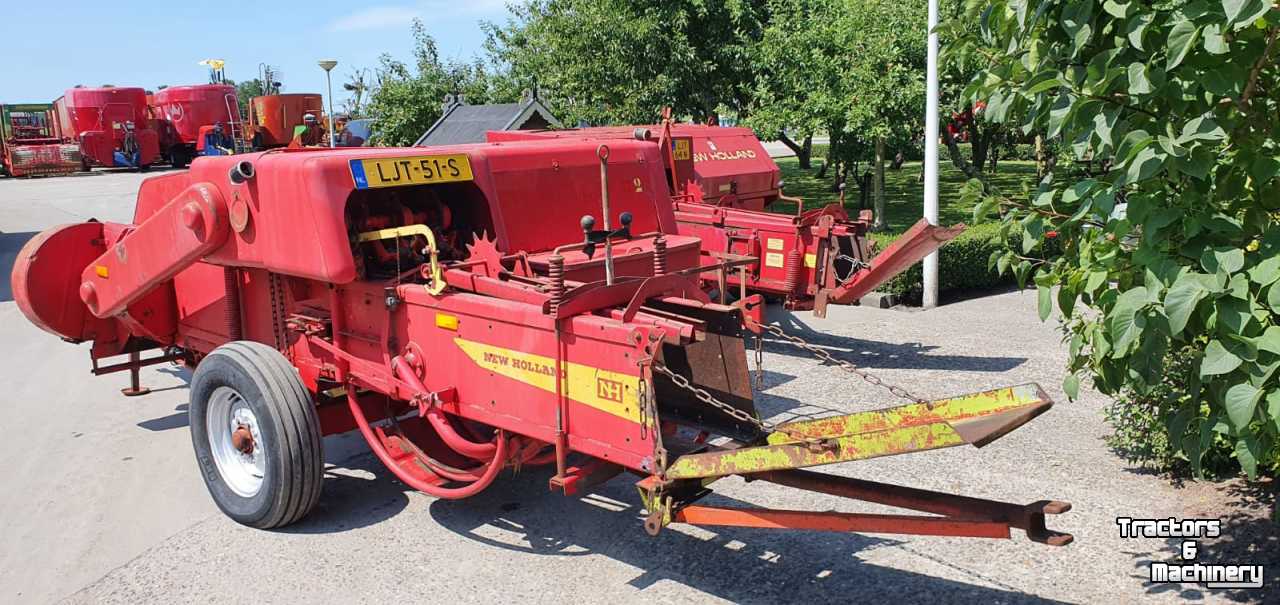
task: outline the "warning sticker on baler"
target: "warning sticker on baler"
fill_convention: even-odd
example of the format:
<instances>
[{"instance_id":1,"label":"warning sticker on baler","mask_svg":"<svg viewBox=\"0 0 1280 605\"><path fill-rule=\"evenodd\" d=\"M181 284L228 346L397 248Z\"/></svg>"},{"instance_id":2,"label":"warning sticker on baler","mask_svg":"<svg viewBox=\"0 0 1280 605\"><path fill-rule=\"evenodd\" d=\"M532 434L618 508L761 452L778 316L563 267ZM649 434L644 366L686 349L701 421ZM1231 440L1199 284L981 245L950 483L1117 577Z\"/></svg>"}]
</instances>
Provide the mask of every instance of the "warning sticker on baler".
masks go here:
<instances>
[{"instance_id":1,"label":"warning sticker on baler","mask_svg":"<svg viewBox=\"0 0 1280 605\"><path fill-rule=\"evenodd\" d=\"M572 400L633 422L640 422L638 391L639 376L624 374L572 362L564 362L563 384L566 396ZM554 394L556 387L554 358L505 348L455 337L454 342L480 367L499 375L507 377Z\"/></svg>"},{"instance_id":2,"label":"warning sticker on baler","mask_svg":"<svg viewBox=\"0 0 1280 605\"><path fill-rule=\"evenodd\" d=\"M770 252L765 254L765 265L768 267L780 268L784 266L784 258L783 254Z\"/></svg>"}]
</instances>

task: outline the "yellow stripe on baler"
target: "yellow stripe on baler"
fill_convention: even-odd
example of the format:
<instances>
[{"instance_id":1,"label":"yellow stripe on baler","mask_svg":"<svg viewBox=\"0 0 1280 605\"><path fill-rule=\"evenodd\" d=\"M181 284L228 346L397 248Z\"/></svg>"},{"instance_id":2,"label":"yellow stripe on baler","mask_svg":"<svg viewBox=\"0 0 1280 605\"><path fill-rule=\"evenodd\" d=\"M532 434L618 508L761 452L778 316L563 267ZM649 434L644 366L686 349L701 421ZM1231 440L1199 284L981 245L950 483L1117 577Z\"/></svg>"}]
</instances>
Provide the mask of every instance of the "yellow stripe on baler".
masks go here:
<instances>
[{"instance_id":1,"label":"yellow stripe on baler","mask_svg":"<svg viewBox=\"0 0 1280 605\"><path fill-rule=\"evenodd\" d=\"M629 375L571 362L564 362L565 378L563 382L569 399L636 423L640 423L640 410L638 402L638 390L639 376ZM454 342L480 367L499 375L507 377L554 394L556 390L554 358L510 349L455 337Z\"/></svg>"}]
</instances>

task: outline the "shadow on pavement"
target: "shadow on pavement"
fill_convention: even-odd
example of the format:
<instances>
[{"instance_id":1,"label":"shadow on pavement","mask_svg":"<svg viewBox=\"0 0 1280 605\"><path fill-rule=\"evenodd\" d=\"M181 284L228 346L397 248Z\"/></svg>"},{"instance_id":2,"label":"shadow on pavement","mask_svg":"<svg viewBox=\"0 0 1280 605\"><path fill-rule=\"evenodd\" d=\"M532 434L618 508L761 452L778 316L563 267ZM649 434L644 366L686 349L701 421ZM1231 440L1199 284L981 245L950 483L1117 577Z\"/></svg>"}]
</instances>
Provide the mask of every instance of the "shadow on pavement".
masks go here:
<instances>
[{"instance_id":1,"label":"shadow on pavement","mask_svg":"<svg viewBox=\"0 0 1280 605\"><path fill-rule=\"evenodd\" d=\"M39 232L6 233L0 232L0 269L2 273L0 283L0 302L7 302L13 300L10 278L17 255L23 246Z\"/></svg>"},{"instance_id":2,"label":"shadow on pavement","mask_svg":"<svg viewBox=\"0 0 1280 605\"><path fill-rule=\"evenodd\" d=\"M176 413L143 421L137 423L137 426L152 431L162 431L188 427L189 424L187 410L189 404L182 404L174 408Z\"/></svg>"},{"instance_id":3,"label":"shadow on pavement","mask_svg":"<svg viewBox=\"0 0 1280 605\"><path fill-rule=\"evenodd\" d=\"M176 413L139 422L137 426L152 431L162 431L183 428L189 425L187 414L188 404L184 403L175 407ZM152 387L152 393L162 391L188 388L192 375L191 368L174 364L161 367L155 370L159 373L169 375L181 380L183 384L166 387Z\"/></svg>"},{"instance_id":4,"label":"shadow on pavement","mask_svg":"<svg viewBox=\"0 0 1280 605\"><path fill-rule=\"evenodd\" d=\"M772 388L796 380L796 376L765 370L761 389L754 392L754 403L761 417L776 423L799 421L855 413L901 405L900 401L887 398L853 399L835 404L841 407L831 407L767 392ZM754 378L754 372L750 375Z\"/></svg>"},{"instance_id":5,"label":"shadow on pavement","mask_svg":"<svg viewBox=\"0 0 1280 605\"><path fill-rule=\"evenodd\" d=\"M428 508L433 519L443 527L488 546L529 554L561 556L602 555L638 569L639 575L627 583L641 590L661 581L676 582L733 602L851 602L864 599L882 602L898 597L915 602L1047 602L1007 586L998 588L945 579L864 562L855 555L881 548L896 548L904 543L893 539L856 534L834 534L737 528L695 529L695 536L670 527L654 538L642 531L640 506L631 483L623 478L606 483L581 498L568 498L547 492L547 471L527 471L465 501L435 500ZM714 494L703 501L709 505L752 506L748 503ZM982 583L1003 586L997 579L981 577ZM973 572L949 565L952 569L972 577Z\"/></svg>"},{"instance_id":6,"label":"shadow on pavement","mask_svg":"<svg viewBox=\"0 0 1280 605\"><path fill-rule=\"evenodd\" d=\"M938 347L914 343L894 344L821 333L812 329L791 314L779 312L772 316L778 318L781 327L790 335L797 336L829 353L837 360L851 362L860 367L887 369L917 369L980 372L1005 372L1021 365L1028 360L1024 357L949 355L933 355L929 353ZM774 337L767 337L765 341L767 352L803 358L813 358L809 352ZM911 315L903 315L905 321Z\"/></svg>"},{"instance_id":7,"label":"shadow on pavement","mask_svg":"<svg viewBox=\"0 0 1280 605\"><path fill-rule=\"evenodd\" d=\"M376 524L395 516L407 506L409 501L408 488L393 479L391 475L370 452L346 458L340 465L326 465L322 494L316 509L301 521L273 531L291 534L325 534L343 532ZM373 477L357 476L348 473L353 470L370 472Z\"/></svg>"}]
</instances>

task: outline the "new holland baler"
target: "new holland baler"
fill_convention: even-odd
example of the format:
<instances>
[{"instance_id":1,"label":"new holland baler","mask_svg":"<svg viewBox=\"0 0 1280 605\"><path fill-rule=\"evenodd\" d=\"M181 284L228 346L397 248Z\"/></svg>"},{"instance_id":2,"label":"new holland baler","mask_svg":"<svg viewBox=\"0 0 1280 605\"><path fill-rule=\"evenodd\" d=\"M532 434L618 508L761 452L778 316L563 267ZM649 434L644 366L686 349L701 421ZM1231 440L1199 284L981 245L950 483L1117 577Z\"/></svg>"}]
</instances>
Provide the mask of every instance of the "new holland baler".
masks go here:
<instances>
[{"instance_id":1,"label":"new holland baler","mask_svg":"<svg viewBox=\"0 0 1280 605\"><path fill-rule=\"evenodd\" d=\"M490 142L538 139L641 140L660 146L679 233L699 237L705 264L714 266L727 258L753 257L757 262L740 265L734 272L706 272L701 280L718 291L722 303L729 291L757 293L780 299L788 309L811 310L818 316L825 316L828 304L855 304L872 291L959 235L966 228L961 224L948 227L935 226L922 219L878 254L874 255L868 234L874 217L869 209L852 219L840 203L806 209L802 199L784 195L780 169L749 128L676 123L667 118L659 125L530 131L492 131L486 134ZM770 207L781 200L797 205L794 215L771 212Z\"/></svg>"},{"instance_id":2,"label":"new holland baler","mask_svg":"<svg viewBox=\"0 0 1280 605\"><path fill-rule=\"evenodd\" d=\"M493 485L505 469L548 466L551 488L571 495L626 471L635 476L651 534L671 523L1008 538L1013 527L1046 544L1066 544L1072 537L1045 529L1045 515L1067 511L1065 502L1010 504L822 474L806 467L969 444L983 446L1047 410L1052 403L1034 383L930 401L888 386L908 404L877 410L773 425L756 412L743 342L746 327L781 333L742 308L713 303L693 276L709 269L699 265L701 241L678 231L658 146L642 141L537 141L442 148L283 150L197 161L189 171L145 180L131 224L89 222L55 227L33 238L20 252L11 278L16 304L32 322L70 342L89 342L95 373L131 370L137 395L137 368L174 359L194 366L189 413L193 448L213 500L231 519L258 528L278 527L300 520L314 507L322 489L321 436L357 429L389 471L404 483L438 498L465 498ZM734 508L698 505L717 479L733 475L930 513L891 515Z\"/></svg>"}]
</instances>

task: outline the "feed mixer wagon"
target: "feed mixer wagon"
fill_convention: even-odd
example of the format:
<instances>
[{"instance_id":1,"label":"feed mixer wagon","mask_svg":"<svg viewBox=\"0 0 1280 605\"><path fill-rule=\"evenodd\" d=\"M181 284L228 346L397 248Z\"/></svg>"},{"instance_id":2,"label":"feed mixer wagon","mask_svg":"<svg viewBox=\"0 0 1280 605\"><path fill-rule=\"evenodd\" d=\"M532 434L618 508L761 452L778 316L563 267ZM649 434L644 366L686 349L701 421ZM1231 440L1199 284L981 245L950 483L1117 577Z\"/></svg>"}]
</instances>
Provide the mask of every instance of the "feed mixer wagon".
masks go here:
<instances>
[{"instance_id":1,"label":"feed mixer wagon","mask_svg":"<svg viewBox=\"0 0 1280 605\"><path fill-rule=\"evenodd\" d=\"M811 467L954 446L983 446L1048 410L1052 403L1036 384L927 400L892 386L908 403L875 411L779 423L762 418L754 404L743 335L760 321L758 312L712 302L696 280L701 241L678 233L658 147L642 141L546 140L438 148L281 150L199 160L188 171L145 180L131 224L87 222L56 227L33 238L20 253L11 279L20 310L38 326L71 342L88 342L95 372L130 371L136 379L138 367L174 359L194 366L189 413L195 455L213 500L233 520L258 528L280 527L303 518L316 505L322 486L321 436L357 430L394 477L436 498L463 498L500 484L504 469L546 466L551 489L572 495L625 472L633 475L653 535L670 523L1005 538L1018 528L1034 540L1061 546L1072 536L1045 529L1045 516L1069 510L1065 502L1011 504L823 474ZM867 514L711 506L700 502L718 480L732 475L913 510L912 514Z\"/></svg>"}]
</instances>

